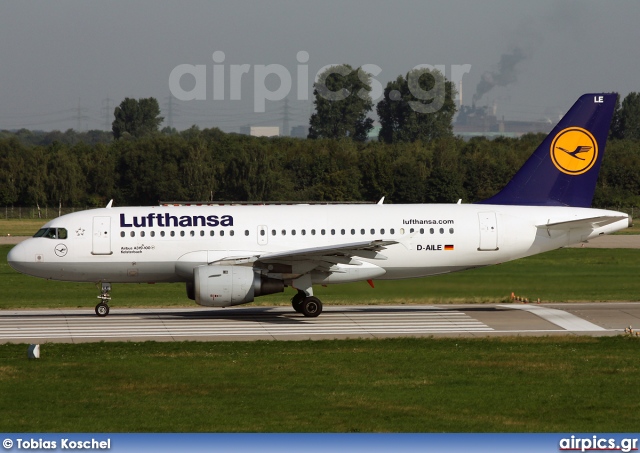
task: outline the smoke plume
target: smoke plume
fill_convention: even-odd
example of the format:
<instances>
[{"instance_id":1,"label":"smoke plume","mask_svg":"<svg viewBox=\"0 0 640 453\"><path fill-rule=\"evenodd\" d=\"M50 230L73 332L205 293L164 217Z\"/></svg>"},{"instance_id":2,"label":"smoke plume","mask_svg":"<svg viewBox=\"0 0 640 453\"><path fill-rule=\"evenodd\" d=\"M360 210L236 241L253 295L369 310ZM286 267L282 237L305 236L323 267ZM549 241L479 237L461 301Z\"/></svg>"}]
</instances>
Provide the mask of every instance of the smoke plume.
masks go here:
<instances>
[{"instance_id":1,"label":"smoke plume","mask_svg":"<svg viewBox=\"0 0 640 453\"><path fill-rule=\"evenodd\" d=\"M486 71L482 76L476 88L476 92L473 97L473 103L481 99L482 96L491 90L494 86L507 86L517 81L517 76L516 65L526 58L525 52L517 46L511 53L506 53L501 56L497 72Z\"/></svg>"}]
</instances>

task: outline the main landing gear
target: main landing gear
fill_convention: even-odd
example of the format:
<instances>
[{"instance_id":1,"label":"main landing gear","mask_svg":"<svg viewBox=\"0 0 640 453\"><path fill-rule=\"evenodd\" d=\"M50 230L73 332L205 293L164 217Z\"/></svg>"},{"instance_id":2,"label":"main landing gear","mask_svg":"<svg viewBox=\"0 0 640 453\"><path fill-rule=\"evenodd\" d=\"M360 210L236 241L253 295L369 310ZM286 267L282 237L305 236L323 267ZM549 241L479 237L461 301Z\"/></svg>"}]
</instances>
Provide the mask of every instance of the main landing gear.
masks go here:
<instances>
[{"instance_id":1,"label":"main landing gear","mask_svg":"<svg viewBox=\"0 0 640 453\"><path fill-rule=\"evenodd\" d=\"M293 296L291 300L292 306L296 312L301 313L307 317L316 317L320 315L322 311L323 306L321 300L314 296L307 296L304 291L298 290L297 294Z\"/></svg>"},{"instance_id":2,"label":"main landing gear","mask_svg":"<svg viewBox=\"0 0 640 453\"><path fill-rule=\"evenodd\" d=\"M111 291L111 287L110 283L102 282L101 290L101 294L96 297L102 301L96 305L95 309L95 313L100 317L106 317L109 313L109 308L108 301L112 299L109 293Z\"/></svg>"}]
</instances>

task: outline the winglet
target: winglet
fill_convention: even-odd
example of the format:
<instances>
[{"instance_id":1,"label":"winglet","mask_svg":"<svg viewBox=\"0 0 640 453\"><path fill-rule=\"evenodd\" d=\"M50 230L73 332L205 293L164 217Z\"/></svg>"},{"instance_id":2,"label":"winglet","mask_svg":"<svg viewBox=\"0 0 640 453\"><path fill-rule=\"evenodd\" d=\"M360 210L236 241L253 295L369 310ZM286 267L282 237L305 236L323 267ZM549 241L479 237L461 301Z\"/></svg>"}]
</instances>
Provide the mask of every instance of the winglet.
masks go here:
<instances>
[{"instance_id":1,"label":"winglet","mask_svg":"<svg viewBox=\"0 0 640 453\"><path fill-rule=\"evenodd\" d=\"M599 93L582 95L507 185L495 196L480 202L481 204L591 207L591 205L613 113L617 97L616 93Z\"/></svg>"}]
</instances>

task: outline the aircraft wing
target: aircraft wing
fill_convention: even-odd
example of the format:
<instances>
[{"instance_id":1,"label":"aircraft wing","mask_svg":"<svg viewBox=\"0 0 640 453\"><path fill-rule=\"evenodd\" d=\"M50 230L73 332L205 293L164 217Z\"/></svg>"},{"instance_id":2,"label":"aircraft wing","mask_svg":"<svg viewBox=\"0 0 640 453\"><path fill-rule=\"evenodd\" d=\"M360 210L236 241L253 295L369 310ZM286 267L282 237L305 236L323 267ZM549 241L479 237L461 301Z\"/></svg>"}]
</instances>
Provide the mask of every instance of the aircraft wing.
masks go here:
<instances>
[{"instance_id":1,"label":"aircraft wing","mask_svg":"<svg viewBox=\"0 0 640 453\"><path fill-rule=\"evenodd\" d=\"M377 252L384 250L389 245L397 244L397 241L388 241L377 240L373 241L367 241L337 245L319 247L282 252L265 254L259 257L259 261L266 263L272 261L293 260L297 261L302 260L316 260L320 258L337 257L349 258L354 257L358 257L372 259L387 259L387 257Z\"/></svg>"},{"instance_id":2,"label":"aircraft wing","mask_svg":"<svg viewBox=\"0 0 640 453\"><path fill-rule=\"evenodd\" d=\"M316 268L322 268L327 269L336 264L345 264L358 265L363 264L354 258L361 258L379 260L384 260L388 258L380 252L390 245L399 244L396 241L375 240L310 248L291 250L282 252L270 253L248 257L230 257L216 262L216 264L249 265L266 268L272 265L285 264L283 265L307 264L308 272Z\"/></svg>"},{"instance_id":3,"label":"aircraft wing","mask_svg":"<svg viewBox=\"0 0 640 453\"><path fill-rule=\"evenodd\" d=\"M605 226L627 218L626 216L599 216L590 218L567 221L537 225L537 228L553 230L565 230L581 228L593 228Z\"/></svg>"}]
</instances>

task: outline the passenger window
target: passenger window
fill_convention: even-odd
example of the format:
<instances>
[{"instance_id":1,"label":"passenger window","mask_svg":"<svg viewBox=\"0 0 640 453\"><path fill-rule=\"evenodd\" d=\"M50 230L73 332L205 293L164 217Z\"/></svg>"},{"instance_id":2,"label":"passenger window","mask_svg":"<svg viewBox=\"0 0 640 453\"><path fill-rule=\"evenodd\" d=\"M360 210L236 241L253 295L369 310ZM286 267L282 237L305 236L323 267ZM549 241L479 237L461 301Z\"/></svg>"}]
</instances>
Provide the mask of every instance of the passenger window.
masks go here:
<instances>
[{"instance_id":1,"label":"passenger window","mask_svg":"<svg viewBox=\"0 0 640 453\"><path fill-rule=\"evenodd\" d=\"M193 231L190 231L190 236L193 237L195 236L195 231L191 230Z\"/></svg>"},{"instance_id":2,"label":"passenger window","mask_svg":"<svg viewBox=\"0 0 640 453\"><path fill-rule=\"evenodd\" d=\"M125 237L125 232L123 231L121 231L121 235L120 233L121 237Z\"/></svg>"},{"instance_id":3,"label":"passenger window","mask_svg":"<svg viewBox=\"0 0 640 453\"><path fill-rule=\"evenodd\" d=\"M325 229L322 229L321 231L321 235L325 235L326 233Z\"/></svg>"},{"instance_id":4,"label":"passenger window","mask_svg":"<svg viewBox=\"0 0 640 453\"><path fill-rule=\"evenodd\" d=\"M201 237L205 236L205 234L204 230L202 230L201 229L200 234Z\"/></svg>"},{"instance_id":5,"label":"passenger window","mask_svg":"<svg viewBox=\"0 0 640 453\"><path fill-rule=\"evenodd\" d=\"M263 236L264 237L266 233L264 229L261 229L260 232L260 236ZM246 235L248 236L248 231L246 231Z\"/></svg>"},{"instance_id":6,"label":"passenger window","mask_svg":"<svg viewBox=\"0 0 640 453\"><path fill-rule=\"evenodd\" d=\"M454 229L452 228L450 228L449 231L450 234L453 234L454 233Z\"/></svg>"},{"instance_id":7,"label":"passenger window","mask_svg":"<svg viewBox=\"0 0 640 453\"><path fill-rule=\"evenodd\" d=\"M214 230L211 230L210 232L210 236L214 236Z\"/></svg>"},{"instance_id":8,"label":"passenger window","mask_svg":"<svg viewBox=\"0 0 640 453\"><path fill-rule=\"evenodd\" d=\"M143 231L141 231L140 234L141 237L145 237L145 232Z\"/></svg>"},{"instance_id":9,"label":"passenger window","mask_svg":"<svg viewBox=\"0 0 640 453\"><path fill-rule=\"evenodd\" d=\"M234 230L231 230L230 232L230 236L234 236Z\"/></svg>"},{"instance_id":10,"label":"passenger window","mask_svg":"<svg viewBox=\"0 0 640 453\"><path fill-rule=\"evenodd\" d=\"M345 235L345 229L341 229L341 235Z\"/></svg>"},{"instance_id":11,"label":"passenger window","mask_svg":"<svg viewBox=\"0 0 640 453\"><path fill-rule=\"evenodd\" d=\"M385 233L385 229L381 229L380 232L380 234L384 235Z\"/></svg>"},{"instance_id":12,"label":"passenger window","mask_svg":"<svg viewBox=\"0 0 640 453\"><path fill-rule=\"evenodd\" d=\"M335 235L335 229L331 229L331 235Z\"/></svg>"},{"instance_id":13,"label":"passenger window","mask_svg":"<svg viewBox=\"0 0 640 453\"><path fill-rule=\"evenodd\" d=\"M219 234L221 237L224 236L224 230L220 231L220 234Z\"/></svg>"},{"instance_id":14,"label":"passenger window","mask_svg":"<svg viewBox=\"0 0 640 453\"><path fill-rule=\"evenodd\" d=\"M393 235L395 234L395 230L393 229L394 228L390 229L390 234Z\"/></svg>"},{"instance_id":15,"label":"passenger window","mask_svg":"<svg viewBox=\"0 0 640 453\"><path fill-rule=\"evenodd\" d=\"M375 229L371 229L371 234L374 235L375 235Z\"/></svg>"},{"instance_id":16,"label":"passenger window","mask_svg":"<svg viewBox=\"0 0 640 453\"><path fill-rule=\"evenodd\" d=\"M286 234L286 230L283 229L281 232L281 233L284 237Z\"/></svg>"},{"instance_id":17,"label":"passenger window","mask_svg":"<svg viewBox=\"0 0 640 453\"><path fill-rule=\"evenodd\" d=\"M355 229L351 229L351 235L355 235L356 234Z\"/></svg>"},{"instance_id":18,"label":"passenger window","mask_svg":"<svg viewBox=\"0 0 640 453\"><path fill-rule=\"evenodd\" d=\"M414 233L415 229L414 231L414 228L411 228L410 231L410 233Z\"/></svg>"},{"instance_id":19,"label":"passenger window","mask_svg":"<svg viewBox=\"0 0 640 453\"><path fill-rule=\"evenodd\" d=\"M185 233L183 229L181 232L180 230L180 236L183 237L185 236Z\"/></svg>"},{"instance_id":20,"label":"passenger window","mask_svg":"<svg viewBox=\"0 0 640 453\"><path fill-rule=\"evenodd\" d=\"M171 237L175 237L175 232L173 231L171 231L170 234Z\"/></svg>"},{"instance_id":21,"label":"passenger window","mask_svg":"<svg viewBox=\"0 0 640 453\"><path fill-rule=\"evenodd\" d=\"M304 230L301 230L301 233L303 236L306 235L306 230L302 229Z\"/></svg>"},{"instance_id":22,"label":"passenger window","mask_svg":"<svg viewBox=\"0 0 640 453\"><path fill-rule=\"evenodd\" d=\"M150 234L151 237L155 237L155 231L151 231Z\"/></svg>"},{"instance_id":23,"label":"passenger window","mask_svg":"<svg viewBox=\"0 0 640 453\"><path fill-rule=\"evenodd\" d=\"M291 233L294 237L296 234L296 230L292 230L292 233Z\"/></svg>"},{"instance_id":24,"label":"passenger window","mask_svg":"<svg viewBox=\"0 0 640 453\"><path fill-rule=\"evenodd\" d=\"M435 232L433 228L430 228L430 234L434 234L434 232Z\"/></svg>"},{"instance_id":25,"label":"passenger window","mask_svg":"<svg viewBox=\"0 0 640 453\"><path fill-rule=\"evenodd\" d=\"M439 234L444 234L444 228L440 228L439 232L441 233Z\"/></svg>"},{"instance_id":26,"label":"passenger window","mask_svg":"<svg viewBox=\"0 0 640 453\"><path fill-rule=\"evenodd\" d=\"M272 230L272 236L276 236L276 230Z\"/></svg>"},{"instance_id":27,"label":"passenger window","mask_svg":"<svg viewBox=\"0 0 640 453\"><path fill-rule=\"evenodd\" d=\"M249 236L249 231L247 230L245 230L245 236ZM264 230L261 230L261 235L264 236Z\"/></svg>"},{"instance_id":28,"label":"passenger window","mask_svg":"<svg viewBox=\"0 0 640 453\"><path fill-rule=\"evenodd\" d=\"M316 235L316 230L314 229L312 229L311 232L312 235Z\"/></svg>"},{"instance_id":29,"label":"passenger window","mask_svg":"<svg viewBox=\"0 0 640 453\"><path fill-rule=\"evenodd\" d=\"M131 237L135 237L135 231L131 231L130 234Z\"/></svg>"},{"instance_id":30,"label":"passenger window","mask_svg":"<svg viewBox=\"0 0 640 453\"><path fill-rule=\"evenodd\" d=\"M161 231L160 233L161 237L165 237L165 231Z\"/></svg>"},{"instance_id":31,"label":"passenger window","mask_svg":"<svg viewBox=\"0 0 640 453\"><path fill-rule=\"evenodd\" d=\"M361 235L365 235L365 229L361 229Z\"/></svg>"}]
</instances>

